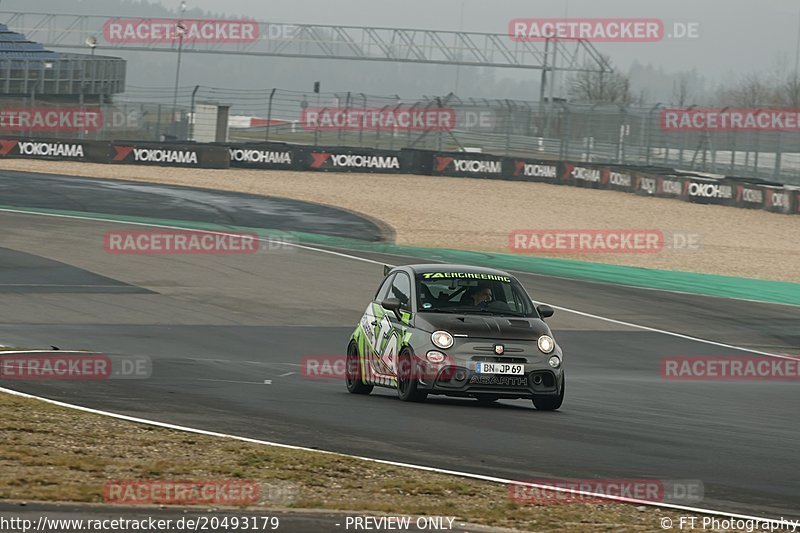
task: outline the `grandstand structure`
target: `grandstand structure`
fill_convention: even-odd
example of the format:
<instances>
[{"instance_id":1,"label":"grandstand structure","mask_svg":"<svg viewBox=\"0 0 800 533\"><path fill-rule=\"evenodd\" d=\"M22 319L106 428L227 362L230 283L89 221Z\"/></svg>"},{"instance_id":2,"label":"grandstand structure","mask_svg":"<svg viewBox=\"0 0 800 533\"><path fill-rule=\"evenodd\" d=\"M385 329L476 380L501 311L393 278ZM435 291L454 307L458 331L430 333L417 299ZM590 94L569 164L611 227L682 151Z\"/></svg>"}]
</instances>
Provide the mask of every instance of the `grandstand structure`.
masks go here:
<instances>
[{"instance_id":1,"label":"grandstand structure","mask_svg":"<svg viewBox=\"0 0 800 533\"><path fill-rule=\"evenodd\" d=\"M24 102L30 105L34 103L108 103L113 95L125 92L126 60L116 57L56 52L46 48L43 44L29 40L24 34L12 31L4 24L0 23L0 99L7 104Z\"/></svg>"}]
</instances>

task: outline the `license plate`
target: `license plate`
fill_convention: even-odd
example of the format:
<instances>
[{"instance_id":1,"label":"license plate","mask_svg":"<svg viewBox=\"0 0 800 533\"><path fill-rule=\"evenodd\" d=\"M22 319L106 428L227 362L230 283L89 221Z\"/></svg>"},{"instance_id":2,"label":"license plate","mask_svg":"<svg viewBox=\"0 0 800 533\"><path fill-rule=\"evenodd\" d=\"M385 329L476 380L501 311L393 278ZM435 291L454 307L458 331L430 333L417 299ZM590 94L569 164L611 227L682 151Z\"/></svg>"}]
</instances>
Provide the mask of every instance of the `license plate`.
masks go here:
<instances>
[{"instance_id":1,"label":"license plate","mask_svg":"<svg viewBox=\"0 0 800 533\"><path fill-rule=\"evenodd\" d=\"M524 364L495 363L479 362L476 365L476 373L483 374L493 374L516 375L524 375Z\"/></svg>"}]
</instances>

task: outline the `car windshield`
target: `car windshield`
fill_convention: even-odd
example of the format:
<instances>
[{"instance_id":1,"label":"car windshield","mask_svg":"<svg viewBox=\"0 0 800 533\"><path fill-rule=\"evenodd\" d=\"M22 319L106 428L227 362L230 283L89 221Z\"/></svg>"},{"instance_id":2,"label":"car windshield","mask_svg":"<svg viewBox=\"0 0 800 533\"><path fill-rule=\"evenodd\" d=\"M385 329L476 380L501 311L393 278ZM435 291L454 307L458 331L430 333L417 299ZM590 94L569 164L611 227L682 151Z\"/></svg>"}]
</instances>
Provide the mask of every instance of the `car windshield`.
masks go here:
<instances>
[{"instance_id":1,"label":"car windshield","mask_svg":"<svg viewBox=\"0 0 800 533\"><path fill-rule=\"evenodd\" d=\"M504 316L534 317L538 316L528 296L519 283L513 277L488 273L431 272L417 274L418 312L480 314L486 314Z\"/></svg>"}]
</instances>

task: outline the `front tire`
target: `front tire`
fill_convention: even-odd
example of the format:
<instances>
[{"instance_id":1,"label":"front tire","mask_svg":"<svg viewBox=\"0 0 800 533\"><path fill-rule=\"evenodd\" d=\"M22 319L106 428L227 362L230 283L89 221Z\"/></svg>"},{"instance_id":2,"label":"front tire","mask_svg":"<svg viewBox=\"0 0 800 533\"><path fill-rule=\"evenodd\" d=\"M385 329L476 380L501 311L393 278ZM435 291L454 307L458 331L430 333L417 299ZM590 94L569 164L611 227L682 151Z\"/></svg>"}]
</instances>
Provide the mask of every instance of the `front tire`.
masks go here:
<instances>
[{"instance_id":1,"label":"front tire","mask_svg":"<svg viewBox=\"0 0 800 533\"><path fill-rule=\"evenodd\" d=\"M418 390L418 376L417 367L414 356L408 348L404 348L399 354L397 364L398 362L397 382L398 396L400 400L410 402L419 402L424 401L427 397L427 393L423 391Z\"/></svg>"},{"instance_id":2,"label":"front tire","mask_svg":"<svg viewBox=\"0 0 800 533\"><path fill-rule=\"evenodd\" d=\"M350 393L366 395L372 392L374 386L366 384L362 381L361 362L357 346L353 341L348 347L346 361L346 383L347 389Z\"/></svg>"},{"instance_id":3,"label":"front tire","mask_svg":"<svg viewBox=\"0 0 800 533\"><path fill-rule=\"evenodd\" d=\"M563 402L565 394L565 376L562 375L562 383L561 390L558 396L552 397L534 397L532 400L533 404L537 410L541 410L550 411L559 409Z\"/></svg>"}]
</instances>

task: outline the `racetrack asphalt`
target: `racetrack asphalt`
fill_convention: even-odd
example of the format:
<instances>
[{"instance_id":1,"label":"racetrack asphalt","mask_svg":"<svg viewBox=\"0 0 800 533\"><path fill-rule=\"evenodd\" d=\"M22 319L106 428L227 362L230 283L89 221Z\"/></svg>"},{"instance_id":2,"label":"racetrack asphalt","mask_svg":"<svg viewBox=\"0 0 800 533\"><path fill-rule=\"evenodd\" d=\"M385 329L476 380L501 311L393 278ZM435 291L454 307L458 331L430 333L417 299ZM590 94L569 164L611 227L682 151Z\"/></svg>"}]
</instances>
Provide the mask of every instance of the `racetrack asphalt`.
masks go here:
<instances>
[{"instance_id":1,"label":"racetrack asphalt","mask_svg":"<svg viewBox=\"0 0 800 533\"><path fill-rule=\"evenodd\" d=\"M706 499L695 506L772 517L800 517L798 381L667 381L659 373L663 357L748 355L739 351L561 310L549 322L566 355L567 397L560 412L539 412L527 401L503 401L483 408L473 401L433 397L424 404L400 403L392 390L378 390L368 397L348 395L341 381L304 378L300 364L305 356L342 356L351 332L383 276L381 265L308 249L289 248L248 255L118 255L104 252L103 234L112 229L131 229L122 223L0 212L0 341L10 345L91 349L105 353L149 355L154 363L150 379L81 382L0 380L1 386L84 406L171 423L290 444L520 480L557 477L701 480ZM518 275L534 299L589 314L773 353L800 353L800 308L663 292L533 275ZM108 213L146 216L289 229L320 207L270 198L271 208L238 209L241 196L218 192L202 198L196 190L141 184L109 187L107 181L60 177L52 179L6 172L0 180L0 205L43 207ZM358 236L365 227L368 240L382 238L379 225L327 207L316 224L333 235ZM399 264L420 260L356 253L362 257Z\"/></svg>"}]
</instances>

